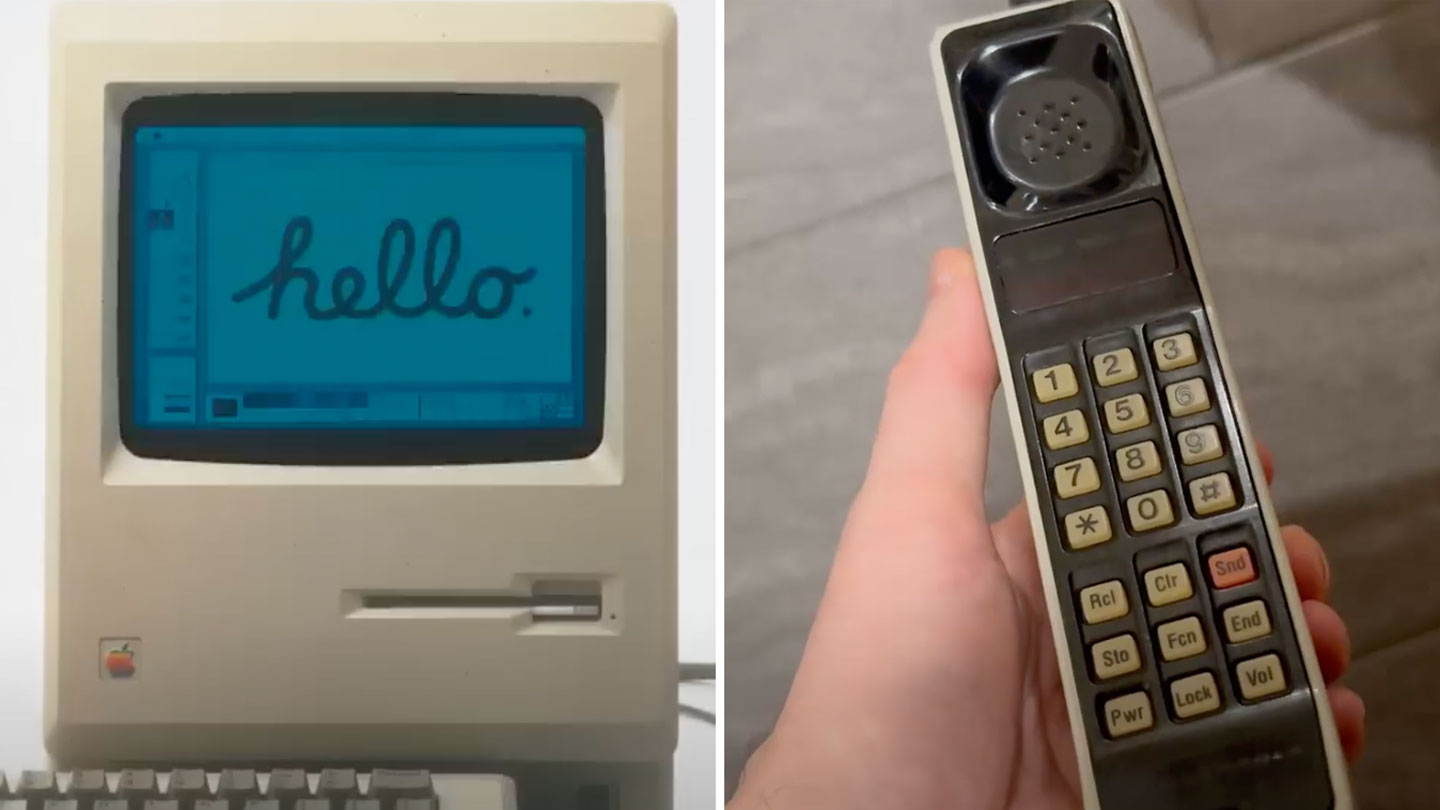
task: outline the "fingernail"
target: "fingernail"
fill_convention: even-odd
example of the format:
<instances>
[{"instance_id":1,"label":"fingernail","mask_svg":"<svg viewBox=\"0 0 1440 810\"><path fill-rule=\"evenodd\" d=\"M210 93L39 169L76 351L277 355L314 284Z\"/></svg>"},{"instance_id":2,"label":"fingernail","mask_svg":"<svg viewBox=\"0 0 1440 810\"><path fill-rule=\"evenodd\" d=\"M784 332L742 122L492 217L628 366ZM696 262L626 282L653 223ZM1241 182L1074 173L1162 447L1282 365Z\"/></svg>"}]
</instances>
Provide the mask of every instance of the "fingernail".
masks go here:
<instances>
[{"instance_id":1,"label":"fingernail","mask_svg":"<svg viewBox=\"0 0 1440 810\"><path fill-rule=\"evenodd\" d=\"M954 273L946 266L938 263L931 271L928 295L932 298L936 297L953 287L955 283Z\"/></svg>"}]
</instances>

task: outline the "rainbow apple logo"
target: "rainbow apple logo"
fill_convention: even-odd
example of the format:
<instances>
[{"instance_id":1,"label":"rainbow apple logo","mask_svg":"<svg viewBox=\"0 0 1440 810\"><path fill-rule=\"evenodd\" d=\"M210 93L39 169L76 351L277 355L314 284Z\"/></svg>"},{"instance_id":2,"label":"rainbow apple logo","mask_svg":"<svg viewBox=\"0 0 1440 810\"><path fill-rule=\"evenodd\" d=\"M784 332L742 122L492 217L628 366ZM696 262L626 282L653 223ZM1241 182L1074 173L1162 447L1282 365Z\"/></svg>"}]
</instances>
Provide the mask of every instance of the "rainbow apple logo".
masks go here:
<instances>
[{"instance_id":1,"label":"rainbow apple logo","mask_svg":"<svg viewBox=\"0 0 1440 810\"><path fill-rule=\"evenodd\" d=\"M117 645L107 645L102 660L102 664L105 675L112 679L128 679L134 676L136 669L135 656L136 652L130 641L126 641Z\"/></svg>"}]
</instances>

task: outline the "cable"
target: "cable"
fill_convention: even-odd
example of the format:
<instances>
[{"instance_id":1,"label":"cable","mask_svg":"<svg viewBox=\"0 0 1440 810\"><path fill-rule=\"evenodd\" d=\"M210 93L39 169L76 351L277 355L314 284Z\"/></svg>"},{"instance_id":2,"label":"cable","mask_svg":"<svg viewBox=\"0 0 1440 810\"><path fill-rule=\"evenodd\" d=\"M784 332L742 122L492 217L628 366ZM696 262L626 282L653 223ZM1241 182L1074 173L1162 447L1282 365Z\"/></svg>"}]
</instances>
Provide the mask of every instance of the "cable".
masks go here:
<instances>
[{"instance_id":1,"label":"cable","mask_svg":"<svg viewBox=\"0 0 1440 810\"><path fill-rule=\"evenodd\" d=\"M679 662L679 678L680 682L711 681L716 680L716 664L699 662Z\"/></svg>"},{"instance_id":2,"label":"cable","mask_svg":"<svg viewBox=\"0 0 1440 810\"><path fill-rule=\"evenodd\" d=\"M679 706L679 713L683 716L687 716L712 725L716 725L716 717L714 712L686 704L682 703Z\"/></svg>"}]
</instances>

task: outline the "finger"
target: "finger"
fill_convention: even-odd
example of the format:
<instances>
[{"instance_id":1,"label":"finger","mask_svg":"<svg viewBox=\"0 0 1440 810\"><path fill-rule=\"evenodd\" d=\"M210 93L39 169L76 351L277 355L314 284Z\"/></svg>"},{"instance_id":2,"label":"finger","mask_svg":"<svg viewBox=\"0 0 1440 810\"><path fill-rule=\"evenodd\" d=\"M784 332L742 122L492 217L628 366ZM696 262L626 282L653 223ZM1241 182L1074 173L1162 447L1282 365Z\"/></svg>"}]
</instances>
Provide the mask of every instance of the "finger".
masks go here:
<instances>
[{"instance_id":1,"label":"finger","mask_svg":"<svg viewBox=\"0 0 1440 810\"><path fill-rule=\"evenodd\" d=\"M1306 599L1328 601L1330 593L1330 569L1323 547L1307 530L1297 525L1282 526L1281 533L1300 597Z\"/></svg>"},{"instance_id":2,"label":"finger","mask_svg":"<svg viewBox=\"0 0 1440 810\"><path fill-rule=\"evenodd\" d=\"M1362 754L1365 742L1365 721L1366 711L1364 701L1358 694L1346 687L1340 686L1329 687L1328 695L1342 748L1348 761L1353 764Z\"/></svg>"},{"instance_id":3,"label":"finger","mask_svg":"<svg viewBox=\"0 0 1440 810\"><path fill-rule=\"evenodd\" d=\"M1311 635L1321 672L1326 682L1333 682L1344 674L1350 662L1351 646L1347 628L1335 610L1322 602L1308 600L1302 603L1302 609Z\"/></svg>"},{"instance_id":4,"label":"finger","mask_svg":"<svg viewBox=\"0 0 1440 810\"><path fill-rule=\"evenodd\" d=\"M965 251L950 249L937 253L932 263L929 302L918 333L893 370L866 485L906 488L920 483L978 501L984 479L991 403L998 376L983 304L970 255Z\"/></svg>"},{"instance_id":5,"label":"finger","mask_svg":"<svg viewBox=\"0 0 1440 810\"><path fill-rule=\"evenodd\" d=\"M1267 483L1273 483L1275 476L1275 467L1272 453L1263 442L1256 441L1255 445Z\"/></svg>"}]
</instances>

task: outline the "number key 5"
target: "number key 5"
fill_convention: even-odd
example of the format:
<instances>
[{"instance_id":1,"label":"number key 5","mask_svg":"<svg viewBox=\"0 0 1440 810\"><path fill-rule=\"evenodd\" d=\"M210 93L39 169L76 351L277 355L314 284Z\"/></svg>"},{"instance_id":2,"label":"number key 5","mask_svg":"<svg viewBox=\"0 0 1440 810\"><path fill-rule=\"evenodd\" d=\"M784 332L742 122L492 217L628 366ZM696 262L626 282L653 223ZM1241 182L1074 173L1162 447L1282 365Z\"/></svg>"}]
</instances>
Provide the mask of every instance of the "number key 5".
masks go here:
<instances>
[{"instance_id":1,"label":"number key 5","mask_svg":"<svg viewBox=\"0 0 1440 810\"><path fill-rule=\"evenodd\" d=\"M1132 394L1127 396L1105 402L1103 406L1108 429L1112 433L1120 433L1140 428L1149 424L1148 412L1144 398L1139 394Z\"/></svg>"}]
</instances>

